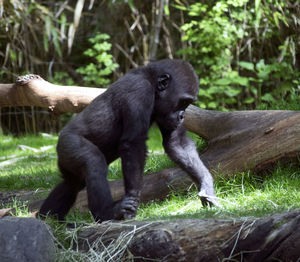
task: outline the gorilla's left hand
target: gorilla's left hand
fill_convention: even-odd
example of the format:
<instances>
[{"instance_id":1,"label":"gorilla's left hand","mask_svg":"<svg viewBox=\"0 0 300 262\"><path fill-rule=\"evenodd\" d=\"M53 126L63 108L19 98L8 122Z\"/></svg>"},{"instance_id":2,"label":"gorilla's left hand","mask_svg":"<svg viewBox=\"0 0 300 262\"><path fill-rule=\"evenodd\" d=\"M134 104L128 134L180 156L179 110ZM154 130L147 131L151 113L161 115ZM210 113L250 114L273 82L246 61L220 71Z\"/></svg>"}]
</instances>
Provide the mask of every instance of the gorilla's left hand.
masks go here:
<instances>
[{"instance_id":1,"label":"gorilla's left hand","mask_svg":"<svg viewBox=\"0 0 300 262\"><path fill-rule=\"evenodd\" d=\"M211 207L214 206L221 208L222 207L220 203L219 203L215 194L207 194L205 189L202 189L198 194L198 195L200 198L201 202L204 207L209 206Z\"/></svg>"}]
</instances>

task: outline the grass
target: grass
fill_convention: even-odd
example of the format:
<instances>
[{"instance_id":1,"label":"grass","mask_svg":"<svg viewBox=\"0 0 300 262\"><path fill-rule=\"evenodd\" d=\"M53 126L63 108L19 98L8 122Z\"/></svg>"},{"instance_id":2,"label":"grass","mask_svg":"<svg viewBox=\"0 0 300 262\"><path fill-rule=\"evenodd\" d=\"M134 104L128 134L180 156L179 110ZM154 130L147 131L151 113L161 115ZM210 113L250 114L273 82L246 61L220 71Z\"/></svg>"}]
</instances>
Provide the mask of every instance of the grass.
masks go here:
<instances>
[{"instance_id":1,"label":"grass","mask_svg":"<svg viewBox=\"0 0 300 262\"><path fill-rule=\"evenodd\" d=\"M46 134L41 134L38 136L14 137L10 136L0 136L0 190L14 190L27 189L48 188L54 186L59 181L59 177L57 176L58 170L57 172L55 145L57 141L57 136L54 136Z\"/></svg>"},{"instance_id":2,"label":"grass","mask_svg":"<svg viewBox=\"0 0 300 262\"><path fill-rule=\"evenodd\" d=\"M143 205L138 214L138 219L157 219L192 218L218 218L233 218L250 216L259 217L286 210L300 208L300 172L299 165L293 164L284 168L279 167L271 173L264 177L258 176L249 172L243 173L238 173L234 176L229 178L219 175L215 181L216 192L222 205L222 209L216 208L203 208L197 196L196 187L186 194L176 194L175 192L167 199L161 202L154 202Z\"/></svg>"},{"instance_id":3,"label":"grass","mask_svg":"<svg viewBox=\"0 0 300 262\"><path fill-rule=\"evenodd\" d=\"M222 209L214 208L203 208L200 201L197 196L196 188L192 187L188 192L173 192L166 200L159 202L155 201L142 205L138 212L137 219L166 219L182 217L230 217L253 216L261 216L280 211L291 209L300 208L300 172L299 163L283 168L279 166L270 174L263 177L248 172L242 173L238 173L231 177L227 178L219 174L215 180L216 192L223 207ZM15 137L9 136L0 136L0 191L6 191L26 189L34 190L39 189L52 189L60 180L59 173L56 162L57 158L55 150L55 146L57 142L57 136L42 134L38 136ZM165 168L174 166L174 163L165 155L161 145L162 140L160 133L157 128L152 128L149 134L150 138L147 143L149 150L148 158L145 168L145 174L156 172ZM121 178L121 165L119 159L110 165L109 172L109 180ZM205 143L194 135L189 134L196 142L198 146L204 147ZM80 215L69 214L69 219L74 221L79 219ZM88 213L87 217L83 216L82 220L86 219L91 216Z\"/></svg>"},{"instance_id":4,"label":"grass","mask_svg":"<svg viewBox=\"0 0 300 262\"><path fill-rule=\"evenodd\" d=\"M162 219L169 220L181 218L226 218L257 217L266 216L274 213L292 209L300 208L300 171L299 162L285 167L278 166L272 173L260 176L248 172L238 173L228 178L219 173L216 177L215 186L217 195L221 200L222 208L203 208L197 196L196 186L192 186L187 192L171 192L168 198L162 201L152 201L139 207L136 220L157 220ZM35 190L40 189L52 189L60 180L59 173L56 163L57 159L55 148L58 136L42 134L38 136L15 137L9 136L0 136L0 192L25 189ZM113 254L118 254L121 258L126 250L126 244L123 235L115 241L113 245L103 251L92 248L87 253L76 252L77 242L77 232L81 229L80 225L70 229L54 220L48 218L46 222L53 228L56 244L58 248L57 261L105 261ZM161 144L161 137L157 128L152 128L149 134L150 139L147 143L149 150L148 157L144 172L149 174L175 165L164 153ZM75 211L68 214L67 221L71 221L93 225L93 219L90 213L80 213ZM25 202L16 201L12 204L6 204L1 207L16 207L16 216L26 217L30 216ZM121 165L119 159L109 166L109 180L121 178ZM200 148L205 147L205 142L193 134L189 134ZM115 250L122 245L123 249Z\"/></svg>"}]
</instances>

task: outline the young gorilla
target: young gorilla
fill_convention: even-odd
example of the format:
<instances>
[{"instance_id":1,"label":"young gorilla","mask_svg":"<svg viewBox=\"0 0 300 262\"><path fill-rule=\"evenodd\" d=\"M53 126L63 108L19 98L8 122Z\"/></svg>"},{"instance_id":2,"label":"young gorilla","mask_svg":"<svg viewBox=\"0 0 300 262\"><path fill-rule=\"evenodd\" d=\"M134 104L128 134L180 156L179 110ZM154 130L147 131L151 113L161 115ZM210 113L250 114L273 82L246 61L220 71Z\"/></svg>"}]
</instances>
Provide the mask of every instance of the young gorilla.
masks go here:
<instances>
[{"instance_id":1,"label":"young gorilla","mask_svg":"<svg viewBox=\"0 0 300 262\"><path fill-rule=\"evenodd\" d=\"M63 220L73 204L79 191L87 185L87 190L89 207L95 220L100 222L105 220L134 218L137 211L142 185L142 177L146 154L146 147L147 133L152 123L157 122L163 137L163 145L170 158L189 174L199 187L201 200L204 205L219 205L215 198L212 176L200 160L194 144L185 134L183 126L185 108L195 100L198 92L198 79L191 65L183 61L166 59L133 70L111 85L106 92L96 98L61 131L57 145L58 165L64 180L50 194L40 209L39 214L43 216L48 214ZM108 165L118 157L121 157L125 188L125 195L121 201L114 201L112 197L107 179Z\"/></svg>"}]
</instances>

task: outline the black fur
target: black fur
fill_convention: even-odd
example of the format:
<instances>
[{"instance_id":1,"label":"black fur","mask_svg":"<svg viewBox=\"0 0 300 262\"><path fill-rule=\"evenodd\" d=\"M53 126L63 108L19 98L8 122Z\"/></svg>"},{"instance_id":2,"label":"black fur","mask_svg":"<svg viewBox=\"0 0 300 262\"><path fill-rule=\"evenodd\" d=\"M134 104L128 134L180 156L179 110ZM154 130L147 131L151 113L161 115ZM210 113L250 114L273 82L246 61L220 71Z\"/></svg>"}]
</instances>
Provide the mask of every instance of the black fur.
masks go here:
<instances>
[{"instance_id":1,"label":"black fur","mask_svg":"<svg viewBox=\"0 0 300 262\"><path fill-rule=\"evenodd\" d=\"M90 105L67 124L60 134L57 147L58 165L64 180L50 194L39 211L41 216L49 214L63 220L76 199L77 193L86 186L87 190L89 207L96 221L132 218L136 216L142 184L142 177L146 153L146 142L148 130L153 122L157 123L162 133L164 147L168 155L186 171L199 186L200 193L211 196L211 198L204 195L201 199L204 204L216 204L212 176L201 161L193 143L186 135L182 124L184 120L184 112L187 106L196 99L198 88L198 79L192 67L187 63L180 60L165 59L133 70L111 85L106 92L93 100ZM125 187L125 195L121 201L113 201L107 179L108 165L118 157L121 158Z\"/></svg>"}]
</instances>

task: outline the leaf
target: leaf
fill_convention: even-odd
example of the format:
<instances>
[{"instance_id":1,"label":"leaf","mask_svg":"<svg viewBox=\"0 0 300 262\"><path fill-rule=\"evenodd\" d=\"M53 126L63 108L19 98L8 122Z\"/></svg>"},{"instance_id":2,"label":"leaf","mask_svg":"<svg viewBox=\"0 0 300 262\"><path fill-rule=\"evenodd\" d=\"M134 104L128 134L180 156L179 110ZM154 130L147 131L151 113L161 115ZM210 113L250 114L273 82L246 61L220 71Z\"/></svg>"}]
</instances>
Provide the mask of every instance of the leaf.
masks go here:
<instances>
[{"instance_id":1,"label":"leaf","mask_svg":"<svg viewBox=\"0 0 300 262\"><path fill-rule=\"evenodd\" d=\"M209 102L208 105L209 108L213 108L213 109L217 108L217 103L215 102Z\"/></svg>"},{"instance_id":2,"label":"leaf","mask_svg":"<svg viewBox=\"0 0 300 262\"><path fill-rule=\"evenodd\" d=\"M239 64L239 66L250 71L254 71L254 64L250 62L242 61L241 61L237 64Z\"/></svg>"},{"instance_id":3,"label":"leaf","mask_svg":"<svg viewBox=\"0 0 300 262\"><path fill-rule=\"evenodd\" d=\"M269 93L264 94L261 98L261 100L268 102L275 102L275 100L271 94Z\"/></svg>"},{"instance_id":4,"label":"leaf","mask_svg":"<svg viewBox=\"0 0 300 262\"><path fill-rule=\"evenodd\" d=\"M241 93L241 89L230 88L224 92L227 96L232 97L234 97Z\"/></svg>"},{"instance_id":5,"label":"leaf","mask_svg":"<svg viewBox=\"0 0 300 262\"><path fill-rule=\"evenodd\" d=\"M278 17L279 12L278 14L278 12L274 12L273 15L274 21L277 27L280 28Z\"/></svg>"},{"instance_id":6,"label":"leaf","mask_svg":"<svg viewBox=\"0 0 300 262\"><path fill-rule=\"evenodd\" d=\"M10 49L9 53L10 55L10 57L13 62L17 60L16 59L17 57L15 52L14 51L14 50Z\"/></svg>"},{"instance_id":7,"label":"leaf","mask_svg":"<svg viewBox=\"0 0 300 262\"><path fill-rule=\"evenodd\" d=\"M175 4L173 4L171 5L177 9L184 11L185 11L188 9L184 6L179 5Z\"/></svg>"},{"instance_id":8,"label":"leaf","mask_svg":"<svg viewBox=\"0 0 300 262\"><path fill-rule=\"evenodd\" d=\"M60 57L62 57L61 49L59 43L57 35L57 32L55 27L51 27L51 32L52 36L55 49L59 56Z\"/></svg>"},{"instance_id":9,"label":"leaf","mask_svg":"<svg viewBox=\"0 0 300 262\"><path fill-rule=\"evenodd\" d=\"M44 33L43 35L43 39L44 49L47 53L49 50L49 43L48 45L49 42L47 34Z\"/></svg>"},{"instance_id":10,"label":"leaf","mask_svg":"<svg viewBox=\"0 0 300 262\"><path fill-rule=\"evenodd\" d=\"M128 4L130 8L133 13L137 13L137 11L134 5L133 0L128 0Z\"/></svg>"},{"instance_id":11,"label":"leaf","mask_svg":"<svg viewBox=\"0 0 300 262\"><path fill-rule=\"evenodd\" d=\"M257 29L258 31L259 24L260 26L260 22L262 15L262 10L260 9L258 9L256 13L256 18L254 23L256 31Z\"/></svg>"},{"instance_id":12,"label":"leaf","mask_svg":"<svg viewBox=\"0 0 300 262\"><path fill-rule=\"evenodd\" d=\"M258 63L256 63L256 68L259 72L260 71L264 70L265 66L266 66L264 60L265 59L261 59L261 61L260 59Z\"/></svg>"},{"instance_id":13,"label":"leaf","mask_svg":"<svg viewBox=\"0 0 300 262\"><path fill-rule=\"evenodd\" d=\"M261 1L262 0L255 0L255 12L257 13L259 9Z\"/></svg>"},{"instance_id":14,"label":"leaf","mask_svg":"<svg viewBox=\"0 0 300 262\"><path fill-rule=\"evenodd\" d=\"M165 15L169 17L170 13L169 6L170 5L166 4L164 6L164 13L167 14Z\"/></svg>"},{"instance_id":15,"label":"leaf","mask_svg":"<svg viewBox=\"0 0 300 262\"><path fill-rule=\"evenodd\" d=\"M231 79L227 78L223 78L216 80L214 84L219 85L228 85L232 83Z\"/></svg>"},{"instance_id":16,"label":"leaf","mask_svg":"<svg viewBox=\"0 0 300 262\"><path fill-rule=\"evenodd\" d=\"M233 97L232 97L225 99L225 103L228 104L233 104L237 103L237 99Z\"/></svg>"},{"instance_id":17,"label":"leaf","mask_svg":"<svg viewBox=\"0 0 300 262\"><path fill-rule=\"evenodd\" d=\"M239 77L241 76L237 77L233 79L232 78L233 83L244 86L248 86L249 82L249 79L246 77Z\"/></svg>"},{"instance_id":18,"label":"leaf","mask_svg":"<svg viewBox=\"0 0 300 262\"><path fill-rule=\"evenodd\" d=\"M248 104L254 103L254 101L255 101L253 97L249 97L245 99L244 99L243 103Z\"/></svg>"},{"instance_id":19,"label":"leaf","mask_svg":"<svg viewBox=\"0 0 300 262\"><path fill-rule=\"evenodd\" d=\"M45 18L45 25L46 33L48 37L49 39L51 35L51 27L52 27L50 18L51 17L47 16Z\"/></svg>"},{"instance_id":20,"label":"leaf","mask_svg":"<svg viewBox=\"0 0 300 262\"><path fill-rule=\"evenodd\" d=\"M257 88L253 86L250 86L249 88L250 92L256 96L257 96L257 92L258 94L257 89Z\"/></svg>"},{"instance_id":21,"label":"leaf","mask_svg":"<svg viewBox=\"0 0 300 262\"><path fill-rule=\"evenodd\" d=\"M213 96L208 93L207 91L208 90L200 89L198 94L200 95L198 96L202 96L210 99L213 99Z\"/></svg>"}]
</instances>

